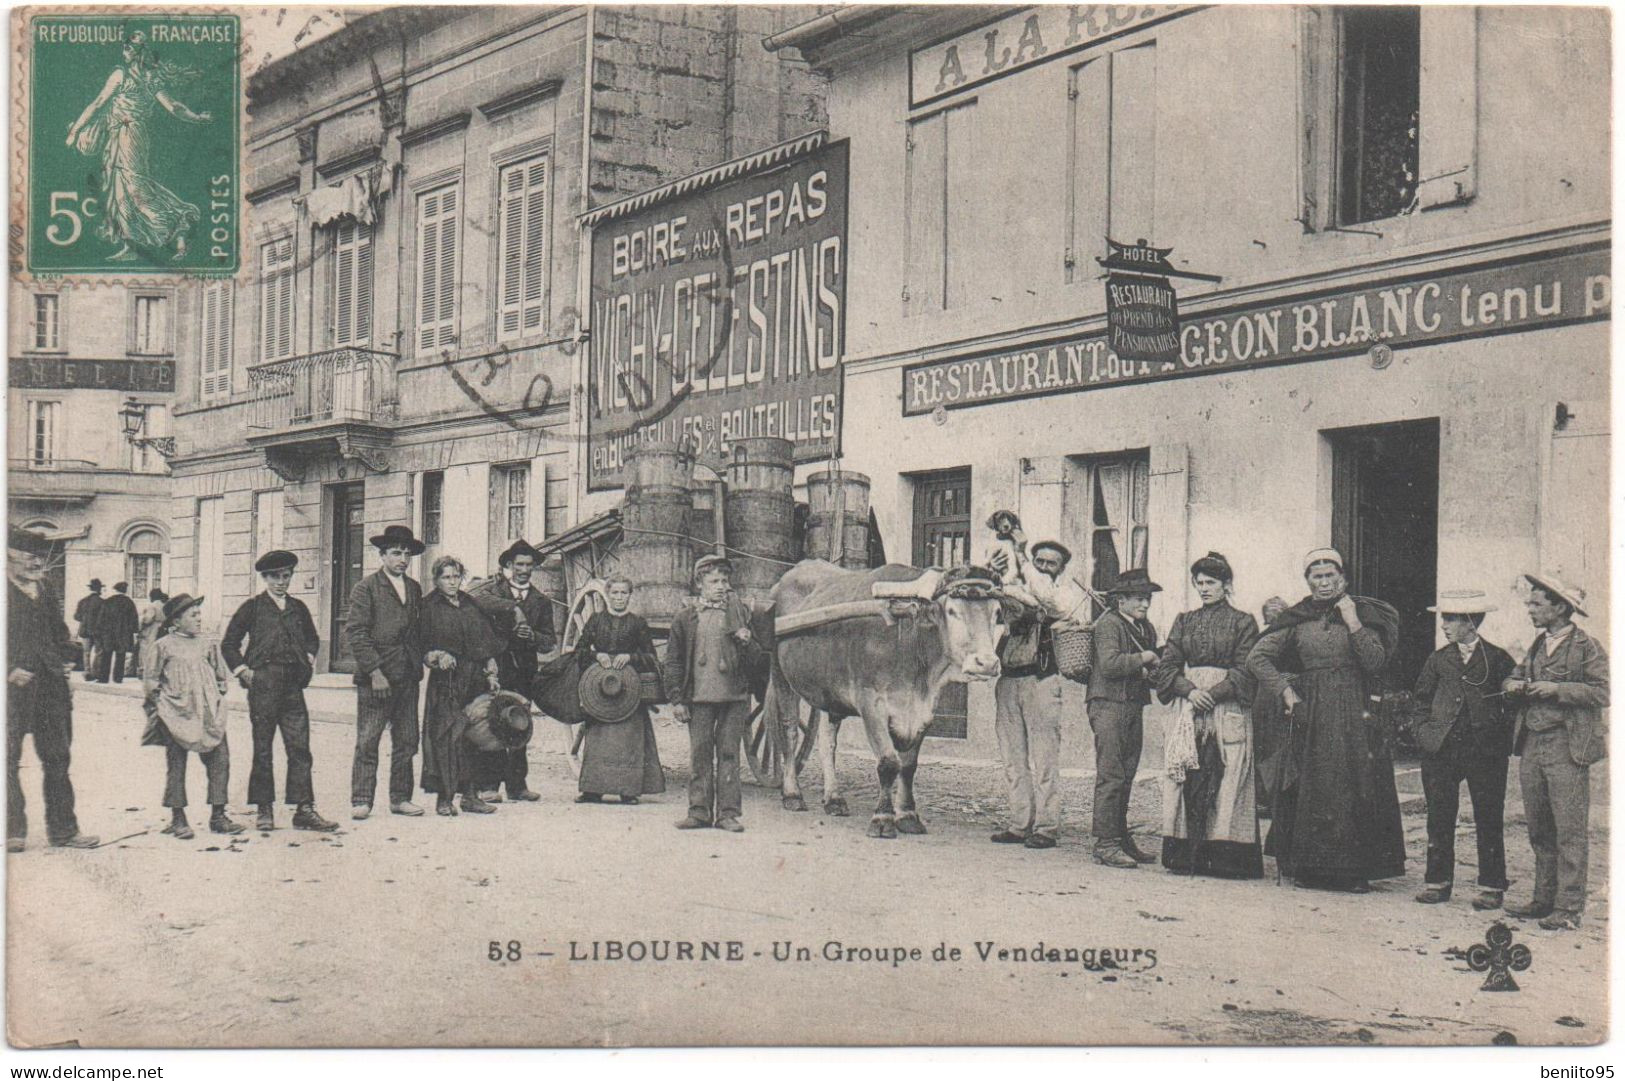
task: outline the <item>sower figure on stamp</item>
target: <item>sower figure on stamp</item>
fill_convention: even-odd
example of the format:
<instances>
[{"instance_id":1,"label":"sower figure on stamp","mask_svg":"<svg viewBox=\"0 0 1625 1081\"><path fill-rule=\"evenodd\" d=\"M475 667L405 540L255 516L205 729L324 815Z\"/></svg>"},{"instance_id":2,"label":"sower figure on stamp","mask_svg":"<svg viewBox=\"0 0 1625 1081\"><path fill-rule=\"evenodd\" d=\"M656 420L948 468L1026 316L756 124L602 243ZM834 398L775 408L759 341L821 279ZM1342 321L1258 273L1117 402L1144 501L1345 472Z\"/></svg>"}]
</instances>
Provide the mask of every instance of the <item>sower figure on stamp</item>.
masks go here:
<instances>
[{"instance_id":1,"label":"sower figure on stamp","mask_svg":"<svg viewBox=\"0 0 1625 1081\"><path fill-rule=\"evenodd\" d=\"M1093 667L1087 695L1088 716L1094 736L1097 773L1094 794L1093 825L1095 861L1110 867L1131 869L1156 858L1138 849L1128 829L1128 810L1143 743L1143 711L1150 701L1150 676L1158 660L1156 630L1145 617L1153 594L1162 590L1142 568L1122 572L1109 591L1114 607L1093 623Z\"/></svg>"},{"instance_id":2,"label":"sower figure on stamp","mask_svg":"<svg viewBox=\"0 0 1625 1081\"><path fill-rule=\"evenodd\" d=\"M1017 524L1007 533L1013 548L1013 579L1005 584L1005 594L1026 609L1001 645L1001 673L995 687L995 728L1010 803L1005 828L989 838L996 844L1022 844L1033 849L1055 848L1061 820L1060 769L1063 678L1058 674L1051 631L1057 621L1087 617L1088 597L1078 585L1063 576L1072 553L1058 541L1041 541L1028 550L1026 536ZM994 569L1003 574L1011 557L1001 550L992 557Z\"/></svg>"},{"instance_id":3,"label":"sower figure on stamp","mask_svg":"<svg viewBox=\"0 0 1625 1081\"><path fill-rule=\"evenodd\" d=\"M416 627L423 593L418 583L404 573L408 560L425 549L407 526L391 525L369 541L380 553L381 569L363 579L352 589L345 631L356 666L354 678L358 693L356 745L352 773L352 820L364 820L370 815L376 791L379 747L384 729L389 728L391 743L389 795L391 813L419 817L425 812L410 800L414 788L413 763L419 744L418 689L423 671Z\"/></svg>"},{"instance_id":4,"label":"sower figure on stamp","mask_svg":"<svg viewBox=\"0 0 1625 1081\"><path fill-rule=\"evenodd\" d=\"M88 584L88 593L77 602L74 613L77 632L76 636L81 646L81 668L87 682L93 680L96 667L95 639L98 615L105 601L102 595L104 585L99 578L92 578Z\"/></svg>"},{"instance_id":5,"label":"sower figure on stamp","mask_svg":"<svg viewBox=\"0 0 1625 1081\"><path fill-rule=\"evenodd\" d=\"M762 647L752 639L747 610L731 589L732 563L724 557L710 554L696 561L693 579L700 595L696 604L684 608L673 621L667 648L666 690L678 720L689 726L691 773L688 816L676 824L679 829L717 828L741 833L742 796L739 772L740 745L748 720L750 694L745 674Z\"/></svg>"},{"instance_id":6,"label":"sower figure on stamp","mask_svg":"<svg viewBox=\"0 0 1625 1081\"><path fill-rule=\"evenodd\" d=\"M71 738L71 695L65 670L71 659L71 647L59 600L45 582L51 545L43 534L11 527L8 532L7 691L7 851L20 853L26 845L27 823L20 773L23 738L31 734L42 769L48 842L55 847L96 848L99 839L79 833L69 772Z\"/></svg>"},{"instance_id":7,"label":"sower figure on stamp","mask_svg":"<svg viewBox=\"0 0 1625 1081\"><path fill-rule=\"evenodd\" d=\"M521 539L499 556L500 573L468 592L505 644L497 656L500 686L529 697L538 667L539 654L551 652L555 647L550 600L531 582L533 573L540 560L539 551ZM510 801L537 801L541 796L527 787L528 759L525 748L513 751L478 752L473 766L480 799L489 802L501 802L500 788L505 787Z\"/></svg>"},{"instance_id":8,"label":"sower figure on stamp","mask_svg":"<svg viewBox=\"0 0 1625 1081\"><path fill-rule=\"evenodd\" d=\"M1521 756L1520 778L1530 839L1536 860L1534 892L1529 904L1506 907L1509 914L1522 918L1539 918L1542 929L1577 930L1585 907L1590 790L1589 767L1606 756L1606 730L1602 712L1609 704L1608 657L1600 644L1573 623L1573 615L1586 616L1584 590L1567 584L1557 574L1524 574L1531 587L1525 604L1532 622L1541 632L1503 686L1518 708L1513 749Z\"/></svg>"},{"instance_id":9,"label":"sower figure on stamp","mask_svg":"<svg viewBox=\"0 0 1625 1081\"><path fill-rule=\"evenodd\" d=\"M202 636L202 598L181 593L165 604L168 634L157 642L144 683L148 729L141 742L166 748L166 780L162 805L171 809L172 821L163 831L185 841L194 836L186 814L187 802L185 776L190 751L199 754L206 773L211 832L238 835L245 827L231 821L226 813L230 761L226 730L225 697L229 672L216 644Z\"/></svg>"},{"instance_id":10,"label":"sower figure on stamp","mask_svg":"<svg viewBox=\"0 0 1625 1081\"><path fill-rule=\"evenodd\" d=\"M1448 901L1452 895L1460 786L1465 780L1471 800L1477 845L1479 895L1471 905L1483 912L1501 907L1507 886L1503 818L1511 733L1502 687L1515 665L1508 653L1479 636L1484 615L1495 610L1481 590L1445 591L1430 610L1438 613L1447 644L1428 658L1418 677L1414 700L1418 714L1413 733L1422 752L1421 771L1427 806L1428 844L1425 889L1414 898L1421 903L1434 904Z\"/></svg>"},{"instance_id":11,"label":"sower figure on stamp","mask_svg":"<svg viewBox=\"0 0 1625 1081\"><path fill-rule=\"evenodd\" d=\"M275 788L273 746L279 729L287 759L286 802L294 807L293 828L327 832L338 827L318 814L314 805L309 717L303 693L311 678L320 641L307 606L288 592L298 558L292 551L274 550L261 557L254 565L266 585L265 591L243 603L230 620L221 647L223 657L240 684L247 689L253 740L253 758L247 800L258 807L256 826L262 830L274 829Z\"/></svg>"}]
</instances>

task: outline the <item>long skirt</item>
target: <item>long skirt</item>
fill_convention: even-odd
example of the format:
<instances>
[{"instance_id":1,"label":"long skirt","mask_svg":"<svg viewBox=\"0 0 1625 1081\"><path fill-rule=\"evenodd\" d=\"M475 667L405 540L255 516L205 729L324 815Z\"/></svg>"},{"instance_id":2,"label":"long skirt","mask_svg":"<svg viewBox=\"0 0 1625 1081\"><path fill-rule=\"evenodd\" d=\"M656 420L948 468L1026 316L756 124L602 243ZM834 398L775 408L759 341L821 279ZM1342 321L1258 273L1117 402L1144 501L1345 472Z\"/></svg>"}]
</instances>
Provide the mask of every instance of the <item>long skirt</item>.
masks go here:
<instances>
[{"instance_id":1,"label":"long skirt","mask_svg":"<svg viewBox=\"0 0 1625 1081\"><path fill-rule=\"evenodd\" d=\"M1197 714L1188 700L1179 700L1172 730L1188 722L1206 753L1197 753L1195 765L1164 771L1162 864L1172 871L1232 878L1260 878L1263 874L1262 852L1257 821L1253 753L1253 727L1250 712L1234 702L1220 702L1210 714ZM1225 668L1187 665L1185 676L1200 689L1209 690L1228 676ZM1192 819L1201 825L1199 835L1192 837ZM1175 754L1172 741L1165 745L1165 754Z\"/></svg>"},{"instance_id":2,"label":"long skirt","mask_svg":"<svg viewBox=\"0 0 1625 1081\"><path fill-rule=\"evenodd\" d=\"M448 796L473 792L472 753L463 740L468 723L463 711L465 682L454 672L433 672L429 680L425 703L421 781L424 791Z\"/></svg>"},{"instance_id":3,"label":"long skirt","mask_svg":"<svg viewBox=\"0 0 1625 1081\"><path fill-rule=\"evenodd\" d=\"M611 724L589 721L584 738L579 790L584 793L634 796L662 793L665 789L665 779L659 757L652 723L647 708L642 708L627 721Z\"/></svg>"},{"instance_id":4,"label":"long skirt","mask_svg":"<svg viewBox=\"0 0 1625 1081\"><path fill-rule=\"evenodd\" d=\"M1274 818L1264 852L1275 857L1282 874L1298 879L1378 879L1404 874L1404 839L1390 750L1380 719L1364 709L1364 693L1358 672L1351 668L1310 669L1296 679L1302 700L1288 721L1289 742L1283 757Z\"/></svg>"}]
</instances>

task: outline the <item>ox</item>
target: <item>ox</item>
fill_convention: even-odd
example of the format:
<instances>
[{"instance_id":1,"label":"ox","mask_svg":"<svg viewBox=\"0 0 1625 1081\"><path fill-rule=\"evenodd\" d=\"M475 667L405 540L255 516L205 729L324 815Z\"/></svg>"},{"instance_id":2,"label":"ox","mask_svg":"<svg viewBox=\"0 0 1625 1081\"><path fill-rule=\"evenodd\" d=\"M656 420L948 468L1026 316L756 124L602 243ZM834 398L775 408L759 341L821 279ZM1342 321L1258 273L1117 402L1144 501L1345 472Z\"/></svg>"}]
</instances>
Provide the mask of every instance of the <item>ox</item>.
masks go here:
<instances>
[{"instance_id":1,"label":"ox","mask_svg":"<svg viewBox=\"0 0 1625 1081\"><path fill-rule=\"evenodd\" d=\"M777 628L763 721L786 732L782 797L786 809L805 811L797 774L800 703L824 712L822 739L812 730L804 738L818 740L824 781L824 811L838 816L848 813L836 781L835 748L840 719L860 715L876 760L880 794L868 833L880 839L927 832L915 804L913 784L920 749L940 690L949 682L989 681L1000 673L994 640L1001 599L995 574L970 567L943 573L894 564L867 571L847 570L822 561L803 561L784 575L771 593Z\"/></svg>"}]
</instances>

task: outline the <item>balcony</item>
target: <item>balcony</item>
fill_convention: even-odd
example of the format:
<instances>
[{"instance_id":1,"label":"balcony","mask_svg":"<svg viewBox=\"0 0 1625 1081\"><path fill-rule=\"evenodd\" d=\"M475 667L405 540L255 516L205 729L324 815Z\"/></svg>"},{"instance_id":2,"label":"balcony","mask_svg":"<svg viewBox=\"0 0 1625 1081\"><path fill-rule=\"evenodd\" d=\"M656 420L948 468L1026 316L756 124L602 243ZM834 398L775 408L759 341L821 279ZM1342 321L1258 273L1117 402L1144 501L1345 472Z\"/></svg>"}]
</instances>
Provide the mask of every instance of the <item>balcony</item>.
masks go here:
<instances>
[{"instance_id":1,"label":"balcony","mask_svg":"<svg viewBox=\"0 0 1625 1081\"><path fill-rule=\"evenodd\" d=\"M8 459L8 495L13 502L65 506L82 506L91 503L98 495L113 494L162 498L168 495L168 476L162 472L139 472L126 468L110 468L88 460L57 458L45 459L29 457Z\"/></svg>"},{"instance_id":2,"label":"balcony","mask_svg":"<svg viewBox=\"0 0 1625 1081\"><path fill-rule=\"evenodd\" d=\"M286 481L301 481L311 460L332 456L358 461L378 473L389 469L387 453L399 408L395 354L351 347L325 351L259 365L249 369L249 444L264 451L266 465Z\"/></svg>"}]
</instances>

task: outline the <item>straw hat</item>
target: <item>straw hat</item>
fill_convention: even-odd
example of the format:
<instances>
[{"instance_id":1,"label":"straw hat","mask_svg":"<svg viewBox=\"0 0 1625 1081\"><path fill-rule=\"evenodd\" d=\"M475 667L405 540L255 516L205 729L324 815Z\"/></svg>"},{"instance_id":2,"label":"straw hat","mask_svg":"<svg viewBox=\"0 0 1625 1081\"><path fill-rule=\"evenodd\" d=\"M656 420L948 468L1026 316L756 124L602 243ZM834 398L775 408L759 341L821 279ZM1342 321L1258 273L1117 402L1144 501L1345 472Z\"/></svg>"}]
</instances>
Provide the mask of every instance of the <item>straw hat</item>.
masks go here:
<instances>
[{"instance_id":1,"label":"straw hat","mask_svg":"<svg viewBox=\"0 0 1625 1081\"><path fill-rule=\"evenodd\" d=\"M594 664L586 669L580 676L579 693L582 708L595 720L606 723L618 723L626 721L637 711L641 696L641 676L631 668L613 669Z\"/></svg>"}]
</instances>

